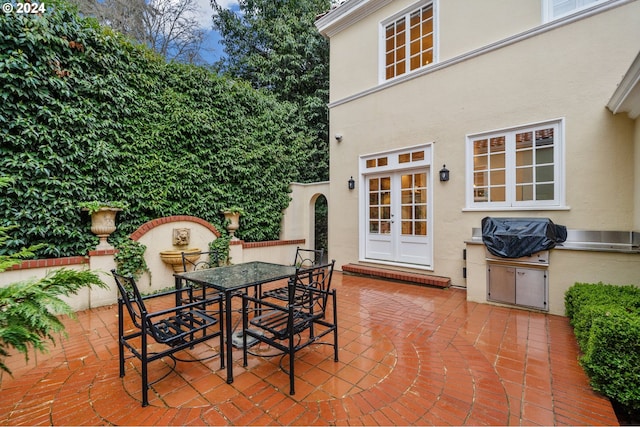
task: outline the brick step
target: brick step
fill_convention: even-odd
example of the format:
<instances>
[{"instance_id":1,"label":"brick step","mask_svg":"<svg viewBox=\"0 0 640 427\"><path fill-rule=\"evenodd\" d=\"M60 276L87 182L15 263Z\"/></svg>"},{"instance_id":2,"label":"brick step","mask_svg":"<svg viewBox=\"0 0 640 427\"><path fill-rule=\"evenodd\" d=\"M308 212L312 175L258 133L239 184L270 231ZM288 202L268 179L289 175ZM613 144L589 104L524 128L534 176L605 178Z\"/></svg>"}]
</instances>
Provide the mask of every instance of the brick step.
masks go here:
<instances>
[{"instance_id":1,"label":"brick step","mask_svg":"<svg viewBox=\"0 0 640 427\"><path fill-rule=\"evenodd\" d=\"M450 278L445 277L399 271L357 264L347 264L342 266L342 272L363 276L368 276L393 280L404 282L437 287L442 288L448 288L451 284Z\"/></svg>"}]
</instances>

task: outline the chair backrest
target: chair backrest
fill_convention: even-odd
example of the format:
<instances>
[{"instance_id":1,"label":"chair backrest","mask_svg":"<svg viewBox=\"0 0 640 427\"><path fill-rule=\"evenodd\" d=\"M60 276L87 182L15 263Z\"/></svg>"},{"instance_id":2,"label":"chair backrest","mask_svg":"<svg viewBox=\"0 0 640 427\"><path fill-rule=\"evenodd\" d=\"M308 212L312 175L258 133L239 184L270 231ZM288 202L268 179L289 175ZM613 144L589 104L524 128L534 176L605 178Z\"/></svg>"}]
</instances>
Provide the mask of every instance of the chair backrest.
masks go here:
<instances>
[{"instance_id":1,"label":"chair backrest","mask_svg":"<svg viewBox=\"0 0 640 427\"><path fill-rule=\"evenodd\" d=\"M115 280L122 301L126 307L131 317L132 321L137 328L142 328L142 315L148 313L143 300L133 276L126 276L118 274L114 268L111 272Z\"/></svg>"},{"instance_id":2,"label":"chair backrest","mask_svg":"<svg viewBox=\"0 0 640 427\"><path fill-rule=\"evenodd\" d=\"M333 259L330 263L317 265L309 268L297 268L295 275L290 283L289 298L289 305L298 305L301 309L310 311L317 314L323 313L326 309L327 301L330 289L335 261Z\"/></svg>"},{"instance_id":3,"label":"chair backrest","mask_svg":"<svg viewBox=\"0 0 640 427\"><path fill-rule=\"evenodd\" d=\"M295 256L294 265L298 268L305 268L322 265L323 261L324 253L324 249L308 249L297 247Z\"/></svg>"},{"instance_id":4,"label":"chair backrest","mask_svg":"<svg viewBox=\"0 0 640 427\"><path fill-rule=\"evenodd\" d=\"M212 268L218 266L219 260L219 255L217 251L204 251L200 252L181 252L183 268L185 272L190 271ZM208 257L203 260L199 260L202 255L206 255Z\"/></svg>"}]
</instances>

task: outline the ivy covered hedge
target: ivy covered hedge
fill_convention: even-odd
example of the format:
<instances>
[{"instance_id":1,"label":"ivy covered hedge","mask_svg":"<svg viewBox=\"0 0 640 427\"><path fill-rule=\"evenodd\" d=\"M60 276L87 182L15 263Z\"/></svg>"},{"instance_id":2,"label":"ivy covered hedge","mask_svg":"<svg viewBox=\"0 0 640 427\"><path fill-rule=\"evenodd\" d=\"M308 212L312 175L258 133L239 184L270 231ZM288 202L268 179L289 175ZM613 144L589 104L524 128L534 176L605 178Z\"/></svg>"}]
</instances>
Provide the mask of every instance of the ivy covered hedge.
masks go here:
<instances>
[{"instance_id":1,"label":"ivy covered hedge","mask_svg":"<svg viewBox=\"0 0 640 427\"><path fill-rule=\"evenodd\" d=\"M240 81L223 78L205 68L164 61L162 57L87 18L82 18L61 0L51 0L44 15L0 14L0 174L13 179L0 198L0 226L17 226L3 251L13 252L22 247L47 242L38 254L41 258L83 254L98 242L89 230L89 217L78 208L78 202L94 200L116 200L128 203L129 208L118 215L118 238L122 238L150 219L177 214L197 215L224 230L221 209L234 204L245 209L237 236L251 242L278 238L282 212L289 204L288 184L297 178L301 169L313 167L306 149L312 139L302 131L304 119L292 104L285 103Z\"/></svg>"},{"instance_id":2,"label":"ivy covered hedge","mask_svg":"<svg viewBox=\"0 0 640 427\"><path fill-rule=\"evenodd\" d=\"M570 320L583 355L579 359L591 381L593 388L602 393L629 413L640 414L640 288L636 286L616 286L599 283L595 284L577 283L565 293L566 313Z\"/></svg>"}]
</instances>

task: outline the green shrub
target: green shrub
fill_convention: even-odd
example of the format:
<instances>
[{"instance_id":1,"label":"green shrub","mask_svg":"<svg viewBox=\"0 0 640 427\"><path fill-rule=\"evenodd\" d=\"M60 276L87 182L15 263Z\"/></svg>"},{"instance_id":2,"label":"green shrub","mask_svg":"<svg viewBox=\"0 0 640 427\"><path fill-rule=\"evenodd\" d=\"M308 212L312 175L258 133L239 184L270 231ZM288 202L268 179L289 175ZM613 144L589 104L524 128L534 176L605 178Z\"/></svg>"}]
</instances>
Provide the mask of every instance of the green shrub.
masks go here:
<instances>
[{"instance_id":1,"label":"green shrub","mask_svg":"<svg viewBox=\"0 0 640 427\"><path fill-rule=\"evenodd\" d=\"M599 283L595 284L577 283L565 293L565 308L583 354L580 358L580 362L590 379L593 388L618 403L630 413L637 413L640 409L640 288L632 285L618 286Z\"/></svg>"},{"instance_id":2,"label":"green shrub","mask_svg":"<svg viewBox=\"0 0 640 427\"><path fill-rule=\"evenodd\" d=\"M630 410L640 411L640 318L637 314L633 314L622 308L608 310L598 317L594 317L591 327L591 333L584 354L581 358L581 363L590 378L594 389L615 400Z\"/></svg>"}]
</instances>

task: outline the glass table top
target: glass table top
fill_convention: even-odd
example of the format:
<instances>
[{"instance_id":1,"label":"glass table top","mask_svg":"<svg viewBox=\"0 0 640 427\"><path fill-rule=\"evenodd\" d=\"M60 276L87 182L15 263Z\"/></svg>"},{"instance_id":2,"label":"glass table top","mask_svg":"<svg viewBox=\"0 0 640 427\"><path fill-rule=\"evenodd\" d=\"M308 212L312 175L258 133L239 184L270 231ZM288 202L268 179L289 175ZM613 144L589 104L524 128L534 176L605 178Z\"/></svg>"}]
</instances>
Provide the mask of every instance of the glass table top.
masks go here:
<instances>
[{"instance_id":1,"label":"glass table top","mask_svg":"<svg viewBox=\"0 0 640 427\"><path fill-rule=\"evenodd\" d=\"M289 266L264 262L257 261L194 271L185 273L179 273L173 274L178 278L190 281L219 290L224 291L239 289L290 277L294 275L296 270L294 266Z\"/></svg>"}]
</instances>

